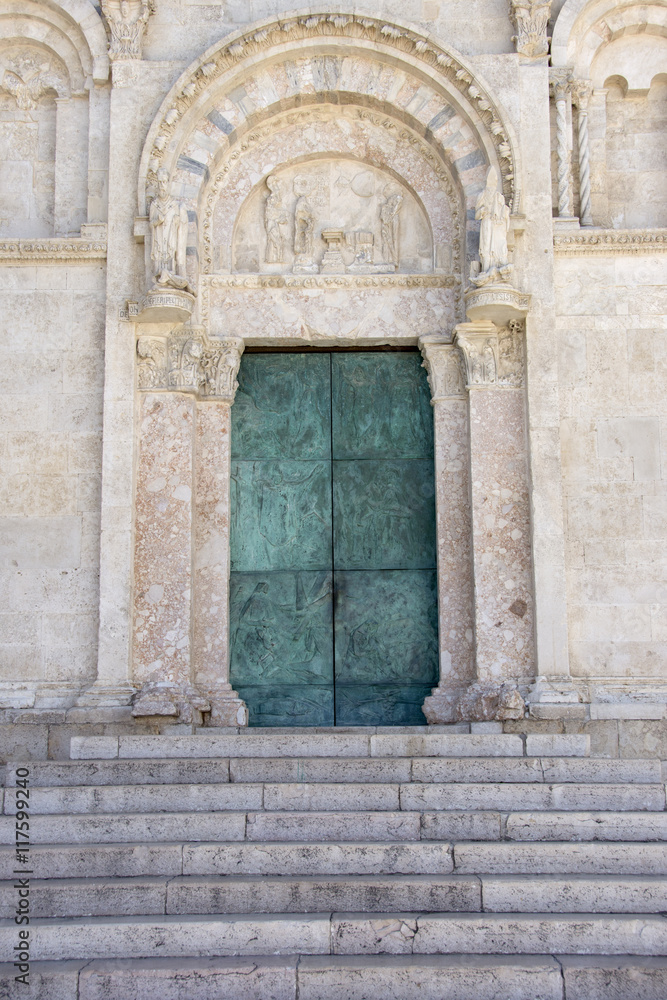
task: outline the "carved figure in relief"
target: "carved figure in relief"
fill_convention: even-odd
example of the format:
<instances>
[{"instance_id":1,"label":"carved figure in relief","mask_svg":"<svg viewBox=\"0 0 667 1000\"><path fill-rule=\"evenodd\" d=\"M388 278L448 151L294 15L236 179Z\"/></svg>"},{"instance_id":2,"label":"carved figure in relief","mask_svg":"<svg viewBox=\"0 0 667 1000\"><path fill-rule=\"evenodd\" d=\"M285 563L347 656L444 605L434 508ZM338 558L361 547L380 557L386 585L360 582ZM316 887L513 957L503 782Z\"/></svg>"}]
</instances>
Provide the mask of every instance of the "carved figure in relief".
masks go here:
<instances>
[{"instance_id":1,"label":"carved figure in relief","mask_svg":"<svg viewBox=\"0 0 667 1000\"><path fill-rule=\"evenodd\" d=\"M111 60L141 58L144 32L149 18L154 11L154 0L101 0L101 7L111 32L111 43L109 49L109 56Z\"/></svg>"},{"instance_id":2,"label":"carved figure in relief","mask_svg":"<svg viewBox=\"0 0 667 1000\"><path fill-rule=\"evenodd\" d=\"M313 269L313 264L315 219L313 209L309 201L308 197L312 190L312 179L307 177L297 177L294 181L294 191L297 196L294 214L294 238L295 270L300 270L304 268Z\"/></svg>"},{"instance_id":3,"label":"carved figure in relief","mask_svg":"<svg viewBox=\"0 0 667 1000\"><path fill-rule=\"evenodd\" d=\"M510 219L510 211L498 186L498 173L492 166L487 173L486 186L477 199L475 210L475 219L481 220L479 249L481 268L473 266L471 270L471 278L474 284L481 285L494 281L504 281L511 272L507 241Z\"/></svg>"},{"instance_id":4,"label":"carved figure in relief","mask_svg":"<svg viewBox=\"0 0 667 1000\"><path fill-rule=\"evenodd\" d=\"M397 266L399 262L399 213L404 199L401 193L394 193L388 195L380 211L382 257L384 262L393 264Z\"/></svg>"},{"instance_id":5,"label":"carved figure in relief","mask_svg":"<svg viewBox=\"0 0 667 1000\"><path fill-rule=\"evenodd\" d=\"M177 388L198 389L203 379L200 367L200 363L203 353L203 346L200 341L190 338L174 341L171 346L171 362L168 381L170 387Z\"/></svg>"},{"instance_id":6,"label":"carved figure in relief","mask_svg":"<svg viewBox=\"0 0 667 1000\"><path fill-rule=\"evenodd\" d=\"M142 389L160 388L164 386L165 378L165 370L166 348L164 343L154 338L141 337L137 342L138 370L138 386Z\"/></svg>"},{"instance_id":7,"label":"carved figure in relief","mask_svg":"<svg viewBox=\"0 0 667 1000\"><path fill-rule=\"evenodd\" d=\"M205 395L220 397L233 401L235 392L238 385L236 378L240 365L241 353L237 344L230 345L223 343L221 346L206 350L202 353L201 360L204 382L204 391Z\"/></svg>"},{"instance_id":8,"label":"carved figure in relief","mask_svg":"<svg viewBox=\"0 0 667 1000\"><path fill-rule=\"evenodd\" d=\"M192 292L186 276L186 254L188 217L186 207L169 193L169 173L164 167L157 171L158 192L149 209L149 219L151 227L151 257L156 287L171 287Z\"/></svg>"},{"instance_id":9,"label":"carved figure in relief","mask_svg":"<svg viewBox=\"0 0 667 1000\"><path fill-rule=\"evenodd\" d=\"M285 239L281 227L287 223L288 217L282 203L282 195L280 181L272 175L267 178L266 183L270 193L265 201L264 218L267 242L264 260L268 263L284 263Z\"/></svg>"}]
</instances>

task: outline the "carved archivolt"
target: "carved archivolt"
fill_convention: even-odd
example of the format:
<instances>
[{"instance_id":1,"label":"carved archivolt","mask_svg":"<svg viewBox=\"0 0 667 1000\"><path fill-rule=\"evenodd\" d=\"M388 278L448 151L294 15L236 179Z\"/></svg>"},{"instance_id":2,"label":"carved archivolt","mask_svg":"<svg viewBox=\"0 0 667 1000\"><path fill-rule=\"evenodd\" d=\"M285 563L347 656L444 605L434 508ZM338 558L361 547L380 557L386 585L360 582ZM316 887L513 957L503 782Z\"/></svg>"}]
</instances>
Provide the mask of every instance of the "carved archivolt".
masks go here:
<instances>
[{"instance_id":1,"label":"carved archivolt","mask_svg":"<svg viewBox=\"0 0 667 1000\"><path fill-rule=\"evenodd\" d=\"M494 149L502 176L504 195L517 208L519 174L516 158L516 148L508 126L486 87L458 55L444 49L431 38L423 36L408 27L389 24L382 19L351 13L333 13L296 16L265 22L247 32L240 32L209 50L180 79L166 101L150 132L142 163L139 195L140 209L143 213L147 185L154 186L157 170L162 166L170 166L173 150L183 144L173 140L179 132L184 137L194 127L198 107L203 108L212 91L212 84L226 75L237 77L244 61L261 54L270 55L272 49L286 44L334 39L340 43L363 42L368 53L368 42L375 49L394 49L401 53L402 60L450 92L457 92L479 125L487 143Z\"/></svg>"}]
</instances>

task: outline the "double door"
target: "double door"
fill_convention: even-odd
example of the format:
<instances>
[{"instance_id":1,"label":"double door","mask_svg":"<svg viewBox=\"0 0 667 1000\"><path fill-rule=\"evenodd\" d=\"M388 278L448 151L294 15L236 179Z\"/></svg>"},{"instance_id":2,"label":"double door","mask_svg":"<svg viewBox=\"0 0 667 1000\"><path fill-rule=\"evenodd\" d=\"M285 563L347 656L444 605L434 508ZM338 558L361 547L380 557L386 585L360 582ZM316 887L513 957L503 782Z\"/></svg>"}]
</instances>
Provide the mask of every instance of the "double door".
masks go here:
<instances>
[{"instance_id":1,"label":"double door","mask_svg":"<svg viewBox=\"0 0 667 1000\"><path fill-rule=\"evenodd\" d=\"M372 351L364 352L246 353L242 360L232 418L230 632L232 684L249 706L250 725L265 726L424 724L421 703L437 681L438 657L432 409L426 378L418 352Z\"/></svg>"}]
</instances>

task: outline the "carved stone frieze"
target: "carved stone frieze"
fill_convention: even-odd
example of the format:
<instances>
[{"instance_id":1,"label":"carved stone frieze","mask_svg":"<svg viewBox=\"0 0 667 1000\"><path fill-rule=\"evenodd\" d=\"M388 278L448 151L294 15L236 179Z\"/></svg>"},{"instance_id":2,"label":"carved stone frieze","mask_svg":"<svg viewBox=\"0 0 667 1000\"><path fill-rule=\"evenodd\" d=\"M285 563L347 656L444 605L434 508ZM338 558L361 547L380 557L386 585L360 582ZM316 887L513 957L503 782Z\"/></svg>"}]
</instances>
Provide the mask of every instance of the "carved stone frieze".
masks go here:
<instances>
[{"instance_id":1,"label":"carved stone frieze","mask_svg":"<svg viewBox=\"0 0 667 1000\"><path fill-rule=\"evenodd\" d=\"M511 138L495 107L493 100L475 78L473 73L454 56L439 46L434 40L408 28L389 25L383 19L357 14L332 14L301 15L278 20L261 28L239 33L225 42L213 56L201 61L165 113L157 129L149 160L148 185L154 185L157 169L163 164L165 153L179 122L191 108L203 91L209 89L212 81L226 73L244 59L266 52L274 47L313 38L324 39L328 37L359 39L382 46L392 46L447 78L448 82L470 101L483 122L496 149L508 197L514 197L516 174ZM537 3L529 2L528 8L537 7Z\"/></svg>"},{"instance_id":2,"label":"carved stone frieze","mask_svg":"<svg viewBox=\"0 0 667 1000\"><path fill-rule=\"evenodd\" d=\"M197 393L200 398L214 398L232 403L238 384L236 379L243 350L243 340L239 338L226 338L219 340L207 340L201 330L182 328L163 338L143 336L137 340L137 384L139 389L145 391L168 390Z\"/></svg>"},{"instance_id":3,"label":"carved stone frieze","mask_svg":"<svg viewBox=\"0 0 667 1000\"><path fill-rule=\"evenodd\" d=\"M554 236L554 252L558 254L574 255L593 254L632 254L656 252L667 252L667 229L646 229L622 230L589 229L585 232L577 231L570 234L558 234Z\"/></svg>"},{"instance_id":4,"label":"carved stone frieze","mask_svg":"<svg viewBox=\"0 0 667 1000\"><path fill-rule=\"evenodd\" d=\"M510 17L517 33L512 39L519 54L531 58L548 55L550 39L546 36L551 7L551 0L510 0Z\"/></svg>"},{"instance_id":5,"label":"carved stone frieze","mask_svg":"<svg viewBox=\"0 0 667 1000\"><path fill-rule=\"evenodd\" d=\"M419 339L419 347L424 358L423 366L426 370L431 393L431 401L433 405L445 399L465 396L466 384L466 375L463 357L460 348L443 338L432 336L427 336Z\"/></svg>"},{"instance_id":6,"label":"carved stone frieze","mask_svg":"<svg viewBox=\"0 0 667 1000\"><path fill-rule=\"evenodd\" d=\"M36 260L46 264L61 261L106 259L107 253L107 245L106 240L92 241L87 239L73 238L67 239L47 238L38 240L28 239L12 239L0 240L0 261L6 262Z\"/></svg>"},{"instance_id":7,"label":"carved stone frieze","mask_svg":"<svg viewBox=\"0 0 667 1000\"><path fill-rule=\"evenodd\" d=\"M142 58L142 48L145 31L150 15L156 10L154 0L101 0L101 7L110 31L109 57L112 61L117 60L138 59Z\"/></svg>"},{"instance_id":8,"label":"carved stone frieze","mask_svg":"<svg viewBox=\"0 0 667 1000\"><path fill-rule=\"evenodd\" d=\"M245 288L249 289L270 288L382 288L402 287L409 288L446 288L455 289L459 287L460 281L456 275L428 274L369 274L330 274L275 274L226 274L206 275L201 278L203 288Z\"/></svg>"}]
</instances>

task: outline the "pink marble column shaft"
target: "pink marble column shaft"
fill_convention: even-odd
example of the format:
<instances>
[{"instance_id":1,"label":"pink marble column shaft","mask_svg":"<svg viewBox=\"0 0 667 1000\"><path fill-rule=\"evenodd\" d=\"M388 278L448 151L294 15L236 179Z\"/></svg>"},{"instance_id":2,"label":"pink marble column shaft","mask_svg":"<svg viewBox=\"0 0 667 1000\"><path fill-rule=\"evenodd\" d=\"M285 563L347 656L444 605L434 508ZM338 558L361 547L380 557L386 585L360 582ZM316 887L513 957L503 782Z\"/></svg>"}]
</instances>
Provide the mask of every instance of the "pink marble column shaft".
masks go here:
<instances>
[{"instance_id":1,"label":"pink marble column shaft","mask_svg":"<svg viewBox=\"0 0 667 1000\"><path fill-rule=\"evenodd\" d=\"M474 679L473 601L469 477L468 410L460 351L441 337L423 337L419 342L429 377L434 415L434 438L439 638L439 684L425 701L423 711L429 723L445 723L456 720L456 707L461 694Z\"/></svg>"},{"instance_id":2,"label":"pink marble column shaft","mask_svg":"<svg viewBox=\"0 0 667 1000\"><path fill-rule=\"evenodd\" d=\"M527 684L533 679L535 662L526 428L525 396L523 388L474 387L470 388L470 448L475 604L476 669L478 684L495 686L511 683Z\"/></svg>"},{"instance_id":3,"label":"pink marble column shaft","mask_svg":"<svg viewBox=\"0 0 667 1000\"><path fill-rule=\"evenodd\" d=\"M178 715L178 703L185 699L191 688L192 585L193 457L196 405L193 395L174 392L140 393L140 432L136 478L136 523L134 577L133 673L135 682L142 685L142 691L134 706L133 714Z\"/></svg>"},{"instance_id":4,"label":"pink marble column shaft","mask_svg":"<svg viewBox=\"0 0 667 1000\"><path fill-rule=\"evenodd\" d=\"M195 478L194 589L194 634L193 643L195 684L211 703L211 725L247 725L247 709L229 683L230 460L231 403L223 400L210 400L197 403L197 422L195 440Z\"/></svg>"}]
</instances>

